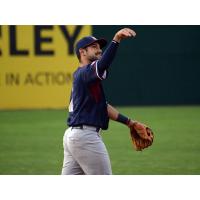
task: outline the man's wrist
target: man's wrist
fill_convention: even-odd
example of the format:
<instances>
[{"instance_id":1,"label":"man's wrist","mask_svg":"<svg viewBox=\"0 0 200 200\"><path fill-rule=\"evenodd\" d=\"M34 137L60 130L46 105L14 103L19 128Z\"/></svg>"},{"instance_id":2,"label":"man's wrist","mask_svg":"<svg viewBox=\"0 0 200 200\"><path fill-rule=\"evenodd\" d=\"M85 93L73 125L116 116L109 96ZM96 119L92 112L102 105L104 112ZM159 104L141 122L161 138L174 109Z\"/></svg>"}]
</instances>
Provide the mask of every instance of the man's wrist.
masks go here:
<instances>
[{"instance_id":1,"label":"man's wrist","mask_svg":"<svg viewBox=\"0 0 200 200\"><path fill-rule=\"evenodd\" d=\"M113 39L112 42L115 42L113 43L119 44L119 42Z\"/></svg>"},{"instance_id":2,"label":"man's wrist","mask_svg":"<svg viewBox=\"0 0 200 200\"><path fill-rule=\"evenodd\" d=\"M116 121L117 121L124 124L128 126L131 120L132 119L130 119L127 117L119 113L117 118Z\"/></svg>"},{"instance_id":3,"label":"man's wrist","mask_svg":"<svg viewBox=\"0 0 200 200\"><path fill-rule=\"evenodd\" d=\"M113 40L117 42L118 43L120 43L121 39L119 37L115 36L114 36Z\"/></svg>"}]
</instances>

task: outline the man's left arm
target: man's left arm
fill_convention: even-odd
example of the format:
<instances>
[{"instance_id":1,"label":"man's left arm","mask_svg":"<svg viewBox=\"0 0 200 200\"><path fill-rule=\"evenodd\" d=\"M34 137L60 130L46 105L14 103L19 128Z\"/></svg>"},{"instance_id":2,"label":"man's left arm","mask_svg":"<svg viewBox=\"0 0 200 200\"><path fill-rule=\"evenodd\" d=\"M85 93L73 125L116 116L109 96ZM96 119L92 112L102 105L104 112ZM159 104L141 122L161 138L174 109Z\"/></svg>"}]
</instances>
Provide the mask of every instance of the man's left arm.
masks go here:
<instances>
[{"instance_id":1,"label":"man's left arm","mask_svg":"<svg viewBox=\"0 0 200 200\"><path fill-rule=\"evenodd\" d=\"M134 147L137 151L140 151L152 145L153 141L154 135L151 129L147 126L137 121L135 121L119 113L118 110L113 107L109 104L107 104L107 107L108 115L110 119L124 124L130 128L130 132L132 140Z\"/></svg>"},{"instance_id":2,"label":"man's left arm","mask_svg":"<svg viewBox=\"0 0 200 200\"><path fill-rule=\"evenodd\" d=\"M123 114L120 114L118 110L109 104L107 104L107 109L109 118L112 120L120 122L128 126L129 126L135 123L135 121L130 119L130 118L127 117L122 115Z\"/></svg>"}]
</instances>

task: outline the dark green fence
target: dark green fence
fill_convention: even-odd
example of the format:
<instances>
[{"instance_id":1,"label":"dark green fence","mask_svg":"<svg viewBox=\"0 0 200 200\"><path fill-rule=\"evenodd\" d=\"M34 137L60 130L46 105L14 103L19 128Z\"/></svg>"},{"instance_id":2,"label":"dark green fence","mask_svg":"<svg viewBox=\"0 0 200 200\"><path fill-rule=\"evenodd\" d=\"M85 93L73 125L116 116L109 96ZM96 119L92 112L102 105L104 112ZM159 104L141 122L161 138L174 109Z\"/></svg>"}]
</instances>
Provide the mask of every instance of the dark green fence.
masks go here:
<instances>
[{"instance_id":1,"label":"dark green fence","mask_svg":"<svg viewBox=\"0 0 200 200\"><path fill-rule=\"evenodd\" d=\"M128 27L133 28L136 32L138 36L134 39L129 39L125 40L121 43L116 57L110 69L109 78L103 83L108 101L115 105L162 105L195 104L200 104L200 26L94 26L93 33L96 37L104 37L110 41L116 31L123 27Z\"/></svg>"}]
</instances>

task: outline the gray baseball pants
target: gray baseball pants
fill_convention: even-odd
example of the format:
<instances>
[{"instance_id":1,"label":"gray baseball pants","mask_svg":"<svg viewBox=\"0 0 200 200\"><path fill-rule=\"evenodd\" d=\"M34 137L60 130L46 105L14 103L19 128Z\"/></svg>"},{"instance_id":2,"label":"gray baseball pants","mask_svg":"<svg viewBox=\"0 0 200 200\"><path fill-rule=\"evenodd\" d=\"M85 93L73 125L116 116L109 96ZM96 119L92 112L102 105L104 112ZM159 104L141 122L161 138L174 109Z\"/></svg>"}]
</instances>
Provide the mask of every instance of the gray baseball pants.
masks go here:
<instances>
[{"instance_id":1,"label":"gray baseball pants","mask_svg":"<svg viewBox=\"0 0 200 200\"><path fill-rule=\"evenodd\" d=\"M112 173L110 161L108 153L104 143L103 142L99 132L97 132L95 127L88 126L84 126L83 129L77 128L73 128L71 127L66 130L63 138L64 154L63 166L62 171L62 175L111 175Z\"/></svg>"}]
</instances>

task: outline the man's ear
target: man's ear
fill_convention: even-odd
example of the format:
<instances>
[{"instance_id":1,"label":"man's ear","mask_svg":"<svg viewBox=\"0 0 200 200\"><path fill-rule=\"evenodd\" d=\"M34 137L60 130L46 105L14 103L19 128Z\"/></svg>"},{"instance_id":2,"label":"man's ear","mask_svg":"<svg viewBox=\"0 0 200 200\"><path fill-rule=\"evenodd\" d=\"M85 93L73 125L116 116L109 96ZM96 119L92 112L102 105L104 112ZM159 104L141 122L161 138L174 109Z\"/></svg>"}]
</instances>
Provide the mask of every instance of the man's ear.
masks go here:
<instances>
[{"instance_id":1,"label":"man's ear","mask_svg":"<svg viewBox=\"0 0 200 200\"><path fill-rule=\"evenodd\" d=\"M80 55L85 55L85 49L81 48L79 50Z\"/></svg>"}]
</instances>

